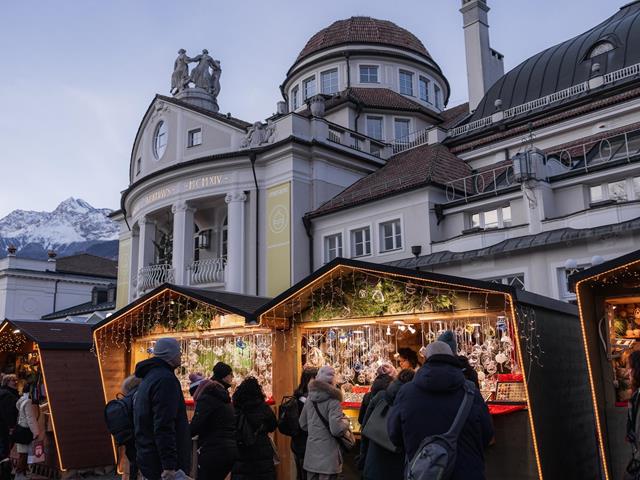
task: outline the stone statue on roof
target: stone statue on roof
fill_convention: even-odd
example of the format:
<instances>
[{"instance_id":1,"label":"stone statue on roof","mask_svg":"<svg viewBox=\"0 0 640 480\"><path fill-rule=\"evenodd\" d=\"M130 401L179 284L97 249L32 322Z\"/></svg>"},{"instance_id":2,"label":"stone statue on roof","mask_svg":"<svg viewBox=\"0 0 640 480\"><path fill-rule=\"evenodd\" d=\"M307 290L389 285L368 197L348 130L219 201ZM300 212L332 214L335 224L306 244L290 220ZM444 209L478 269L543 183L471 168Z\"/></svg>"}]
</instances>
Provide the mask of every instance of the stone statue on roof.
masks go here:
<instances>
[{"instance_id":1,"label":"stone statue on roof","mask_svg":"<svg viewBox=\"0 0 640 480\"><path fill-rule=\"evenodd\" d=\"M178 52L178 56L174 63L174 70L171 79L171 93L175 95L177 93L181 91L188 86L189 78L189 71L188 64L193 61L191 58L186 55L186 50L181 48Z\"/></svg>"},{"instance_id":2,"label":"stone statue on roof","mask_svg":"<svg viewBox=\"0 0 640 480\"><path fill-rule=\"evenodd\" d=\"M194 83L195 87L201 88L216 97L220 89L220 85L219 81L221 73L221 69L219 60L214 60L209 54L208 50L204 49L201 54L193 58L192 61L199 63L192 71L189 80Z\"/></svg>"}]
</instances>

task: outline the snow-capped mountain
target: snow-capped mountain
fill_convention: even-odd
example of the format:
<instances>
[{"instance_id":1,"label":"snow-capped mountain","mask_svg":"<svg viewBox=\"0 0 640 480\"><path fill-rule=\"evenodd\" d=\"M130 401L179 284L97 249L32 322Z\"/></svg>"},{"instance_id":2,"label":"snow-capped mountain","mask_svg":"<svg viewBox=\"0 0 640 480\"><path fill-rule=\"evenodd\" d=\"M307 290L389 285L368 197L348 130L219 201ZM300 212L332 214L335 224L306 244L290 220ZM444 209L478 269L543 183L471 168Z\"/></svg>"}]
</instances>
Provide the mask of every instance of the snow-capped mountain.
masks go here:
<instances>
[{"instance_id":1,"label":"snow-capped mountain","mask_svg":"<svg viewBox=\"0 0 640 480\"><path fill-rule=\"evenodd\" d=\"M112 258L117 257L118 226L107 217L111 210L95 208L83 200L70 197L62 202L51 212L43 212L15 210L0 220L0 256L6 256L8 245L14 245L18 250L18 255L34 258L46 258L47 251L54 250L60 257L85 252Z\"/></svg>"}]
</instances>

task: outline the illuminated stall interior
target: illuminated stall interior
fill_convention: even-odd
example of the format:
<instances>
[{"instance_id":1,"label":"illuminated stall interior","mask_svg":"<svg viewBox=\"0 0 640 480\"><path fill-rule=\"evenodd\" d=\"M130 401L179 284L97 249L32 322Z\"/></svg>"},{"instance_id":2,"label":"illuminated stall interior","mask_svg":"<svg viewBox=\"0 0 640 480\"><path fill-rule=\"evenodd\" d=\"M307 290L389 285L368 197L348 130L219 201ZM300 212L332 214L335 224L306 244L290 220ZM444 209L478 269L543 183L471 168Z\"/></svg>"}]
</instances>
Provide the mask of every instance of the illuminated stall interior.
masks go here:
<instances>
[{"instance_id":1,"label":"illuminated stall interior","mask_svg":"<svg viewBox=\"0 0 640 480\"><path fill-rule=\"evenodd\" d=\"M418 353L447 329L454 332L458 348L456 354L466 356L478 375L481 390L494 420L497 444L487 452L489 478L531 479L542 478L544 467L554 473L562 471L566 458L559 460L550 455L547 462L541 461L539 433L548 429L534 418L538 415L544 420L552 382L558 381L555 373L542 375L543 359L549 356L543 348L543 326L573 319L574 330L568 333L580 341L574 306L537 296L503 285L337 258L272 301L260 317L262 322L287 322L291 328L287 340L295 352L295 377L290 381L292 389L304 367L330 364L335 368L344 399L343 407L355 432L360 432L357 419L363 396L370 389L378 367L387 361L399 368L399 355L406 347ZM570 346L568 353L570 357L574 354Z\"/></svg>"},{"instance_id":2,"label":"illuminated stall interior","mask_svg":"<svg viewBox=\"0 0 640 480\"><path fill-rule=\"evenodd\" d=\"M629 457L629 445L625 442L628 401L632 393L627 362L631 352L640 349L640 250L574 274L570 278L570 283L577 296L590 370L590 385L598 414L597 422L602 461L606 467L606 478L621 478Z\"/></svg>"},{"instance_id":3,"label":"illuminated stall interior","mask_svg":"<svg viewBox=\"0 0 640 480\"><path fill-rule=\"evenodd\" d=\"M267 396L272 397L273 369L272 349L273 335L272 330L257 325L253 317L253 312L268 300L263 298L179 287L167 284L156 289L94 327L95 348L100 363L106 400L113 398L120 390L122 381L133 372L137 363L152 356L153 346L158 338L170 336L178 339L182 346L183 363L176 373L188 400L189 374L197 372L209 377L216 362L222 361L232 366L237 386L246 376L254 376L261 382Z\"/></svg>"},{"instance_id":4,"label":"illuminated stall interior","mask_svg":"<svg viewBox=\"0 0 640 480\"><path fill-rule=\"evenodd\" d=\"M38 404L40 413L38 420L40 428L46 433L43 443L45 461L32 467L35 473L52 478L58 476L58 471L85 470L113 465L113 460L110 437L105 427L103 415L104 404L100 394L102 390L97 360L92 351L92 334L90 325L66 322L46 321L13 321L5 320L0 327L0 364L3 374L12 373L18 376L18 391L29 391L34 402ZM89 451L82 447L88 444L93 445Z\"/></svg>"}]
</instances>

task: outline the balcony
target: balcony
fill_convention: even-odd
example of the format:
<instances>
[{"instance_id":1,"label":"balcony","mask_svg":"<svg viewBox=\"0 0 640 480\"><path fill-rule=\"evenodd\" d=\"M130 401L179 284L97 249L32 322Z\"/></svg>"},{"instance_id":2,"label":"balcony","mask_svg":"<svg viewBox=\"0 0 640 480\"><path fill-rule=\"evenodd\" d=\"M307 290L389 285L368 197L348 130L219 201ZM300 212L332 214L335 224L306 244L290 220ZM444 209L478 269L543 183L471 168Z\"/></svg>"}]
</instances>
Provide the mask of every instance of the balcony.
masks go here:
<instances>
[{"instance_id":1,"label":"balcony","mask_svg":"<svg viewBox=\"0 0 640 480\"><path fill-rule=\"evenodd\" d=\"M144 293L164 283L169 282L169 283L174 282L174 270L172 264L156 264L141 268L138 273L138 279L137 283L138 289L138 294Z\"/></svg>"},{"instance_id":2,"label":"balcony","mask_svg":"<svg viewBox=\"0 0 640 480\"><path fill-rule=\"evenodd\" d=\"M187 267L188 273L189 285L198 285L218 283L224 283L225 279L226 258L211 258L196 261Z\"/></svg>"}]
</instances>

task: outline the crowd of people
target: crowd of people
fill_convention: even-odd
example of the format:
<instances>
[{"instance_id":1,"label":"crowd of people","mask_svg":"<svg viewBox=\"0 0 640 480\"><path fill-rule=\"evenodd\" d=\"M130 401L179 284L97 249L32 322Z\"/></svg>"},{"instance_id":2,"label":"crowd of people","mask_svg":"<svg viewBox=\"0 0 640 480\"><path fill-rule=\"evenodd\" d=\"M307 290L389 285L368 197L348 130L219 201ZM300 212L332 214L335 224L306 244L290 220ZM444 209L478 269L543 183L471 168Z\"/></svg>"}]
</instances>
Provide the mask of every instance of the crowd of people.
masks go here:
<instances>
[{"instance_id":1,"label":"crowd of people","mask_svg":"<svg viewBox=\"0 0 640 480\"><path fill-rule=\"evenodd\" d=\"M219 362L214 367L211 377L196 373L190 375L190 392L195 404L194 415L189 423L182 390L174 371L181 363L180 344L173 338L162 338L155 343L153 357L136 364L135 375L125 381L122 392L132 399L133 437L123 446L130 462L130 478L142 477L149 480L183 478L192 471L192 438L197 440L197 476L207 480L271 480L276 478L277 450L270 434L277 429L290 437L298 480L335 480L342 474L345 452L355 445L350 422L342 407L342 394L334 367L305 368L290 403L281 405L278 418L267 403L261 386L254 377L246 377L230 395L234 372L229 365ZM424 439L454 431L455 457L448 479L484 479L484 450L493 438L492 419L477 386L477 378L465 359L456 355L455 336L447 331L438 340L430 344L421 352L427 361L420 367L417 354L408 348L398 351L398 369L390 363L381 363L371 389L363 400L359 421L362 427L362 438L356 459L363 480L404 479L411 460L424 446Z\"/></svg>"}]
</instances>

